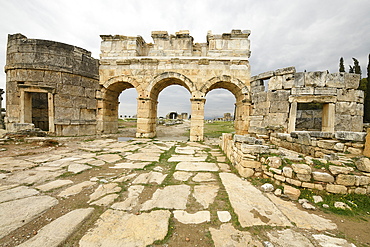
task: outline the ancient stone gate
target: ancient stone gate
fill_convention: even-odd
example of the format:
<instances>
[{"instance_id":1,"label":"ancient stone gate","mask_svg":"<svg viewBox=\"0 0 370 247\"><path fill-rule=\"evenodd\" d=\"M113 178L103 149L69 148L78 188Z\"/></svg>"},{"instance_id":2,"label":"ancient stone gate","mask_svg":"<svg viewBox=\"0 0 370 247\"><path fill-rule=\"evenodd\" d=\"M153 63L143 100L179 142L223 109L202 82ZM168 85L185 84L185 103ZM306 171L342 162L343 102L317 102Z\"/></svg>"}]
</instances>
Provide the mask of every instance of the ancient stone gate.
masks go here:
<instances>
[{"instance_id":1,"label":"ancient stone gate","mask_svg":"<svg viewBox=\"0 0 370 247\"><path fill-rule=\"evenodd\" d=\"M188 31L181 31L172 36L164 31L152 32L153 43L146 43L140 36L136 37L102 35L101 51L99 72L101 89L98 96L98 119L97 132L112 133L117 132L118 104L118 97L122 91L128 88L135 88L138 94L137 123L137 137L154 137L156 133L156 126L158 95L166 87L176 84L184 87L191 93L191 118L190 141L203 141L204 106L206 94L215 88L223 88L229 90L236 97L235 132L244 135L248 130L248 119L250 108L250 97L249 93L250 69L248 59L250 55L249 31L232 30L234 31L220 35L213 35L210 31L207 36L207 43L193 44L193 38Z\"/></svg>"}]
</instances>

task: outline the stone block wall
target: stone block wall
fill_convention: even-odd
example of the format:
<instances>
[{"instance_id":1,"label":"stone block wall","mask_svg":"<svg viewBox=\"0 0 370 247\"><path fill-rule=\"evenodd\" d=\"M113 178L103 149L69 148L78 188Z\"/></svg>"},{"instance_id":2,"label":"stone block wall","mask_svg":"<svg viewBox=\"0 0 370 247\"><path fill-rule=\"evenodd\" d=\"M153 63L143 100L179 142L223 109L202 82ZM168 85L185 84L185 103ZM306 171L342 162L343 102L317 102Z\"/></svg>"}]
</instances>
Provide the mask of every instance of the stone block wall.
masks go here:
<instances>
[{"instance_id":1,"label":"stone block wall","mask_svg":"<svg viewBox=\"0 0 370 247\"><path fill-rule=\"evenodd\" d=\"M325 71L307 72L296 72L294 67L290 67L263 73L251 78L252 110L249 133L266 134L272 130L284 133L289 133L295 130L296 124L296 120L300 118L297 109L297 104L314 103L319 103L323 104L322 114L322 130L330 132L341 131L349 131L362 132L364 94L362 90L357 90L360 78L359 75L350 73L329 73Z\"/></svg>"},{"instance_id":2,"label":"stone block wall","mask_svg":"<svg viewBox=\"0 0 370 247\"><path fill-rule=\"evenodd\" d=\"M91 57L91 53L81 48L61 43L45 40L29 39L21 34L8 35L6 73L7 77L6 86L6 106L7 110L5 123L8 130L12 132L14 124L33 123L40 128L56 135L67 136L95 134L96 130L96 111L97 107L96 92L99 88L98 73L98 60Z\"/></svg>"},{"instance_id":3,"label":"stone block wall","mask_svg":"<svg viewBox=\"0 0 370 247\"><path fill-rule=\"evenodd\" d=\"M289 184L296 187L320 190L326 190L327 192L339 194L353 193L362 194L370 194L370 159L362 158L355 162L342 156L333 158L328 156L324 159L310 157L293 154L286 156L288 152L281 154L281 152L266 145L264 145L264 140L258 139L254 137L228 134L224 133L221 139L220 146L226 155L238 172L240 176L247 178L253 176L273 179L278 184ZM358 143L363 145L363 141L354 141L365 139L362 134L339 133L337 137L339 141L345 138L353 138L352 143ZM322 141L321 150L331 150L331 148L341 148L340 142L319 140Z\"/></svg>"}]
</instances>

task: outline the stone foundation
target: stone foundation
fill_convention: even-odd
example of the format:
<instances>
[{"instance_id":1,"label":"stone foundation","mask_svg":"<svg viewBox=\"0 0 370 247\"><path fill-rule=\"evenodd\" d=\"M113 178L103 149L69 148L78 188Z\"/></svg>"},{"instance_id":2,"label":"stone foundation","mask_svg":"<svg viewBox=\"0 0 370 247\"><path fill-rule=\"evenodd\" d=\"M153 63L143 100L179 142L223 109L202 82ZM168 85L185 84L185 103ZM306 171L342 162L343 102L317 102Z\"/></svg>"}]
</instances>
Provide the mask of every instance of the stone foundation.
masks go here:
<instances>
[{"instance_id":1,"label":"stone foundation","mask_svg":"<svg viewBox=\"0 0 370 247\"><path fill-rule=\"evenodd\" d=\"M300 133L293 132L292 135L284 135L286 139L295 139L300 141L296 142L291 141L301 148L305 145L307 149L313 148L312 153L321 152L326 159L317 158L301 155L283 156L277 149L271 149L269 145L264 145L265 140L249 136L234 135L223 133L220 145L222 149L242 177L250 177L254 176L270 178L279 184L281 183L293 185L297 187L322 190L332 193L346 194L347 193L370 194L370 173L358 170L356 167L363 169L359 164L354 164L353 160L347 159L334 148L340 147L342 151L354 148L357 150L362 150L365 136L364 133L348 132L340 132L333 136L334 139L329 139L329 136L315 137L319 150L315 152L315 147L307 145L306 141L312 141L310 132ZM289 142L286 140L282 140L283 135L274 135L271 140L279 141L281 146Z\"/></svg>"}]
</instances>

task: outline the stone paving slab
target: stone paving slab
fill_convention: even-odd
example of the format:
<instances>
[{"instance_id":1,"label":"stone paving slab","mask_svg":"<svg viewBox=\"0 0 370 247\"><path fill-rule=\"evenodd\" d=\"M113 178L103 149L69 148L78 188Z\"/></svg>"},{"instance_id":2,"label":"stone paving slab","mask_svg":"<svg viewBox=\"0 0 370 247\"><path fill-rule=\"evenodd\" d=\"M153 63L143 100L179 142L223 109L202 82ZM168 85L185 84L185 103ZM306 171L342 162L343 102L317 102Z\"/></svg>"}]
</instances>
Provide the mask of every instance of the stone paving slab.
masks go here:
<instances>
[{"instance_id":1,"label":"stone paving slab","mask_svg":"<svg viewBox=\"0 0 370 247\"><path fill-rule=\"evenodd\" d=\"M175 152L175 153L182 154L187 154L191 155L196 153L194 152L197 150L199 150L199 148L189 147L176 147Z\"/></svg>"},{"instance_id":2,"label":"stone paving slab","mask_svg":"<svg viewBox=\"0 0 370 247\"><path fill-rule=\"evenodd\" d=\"M155 172L151 171L152 172L140 174L132 183L135 184L147 184L152 183L161 184L168 174L163 174L159 172Z\"/></svg>"},{"instance_id":3,"label":"stone paving slab","mask_svg":"<svg viewBox=\"0 0 370 247\"><path fill-rule=\"evenodd\" d=\"M10 157L3 157L5 158L0 158L0 164L1 170L11 172L19 170L29 169L39 165L36 163Z\"/></svg>"},{"instance_id":4,"label":"stone paving slab","mask_svg":"<svg viewBox=\"0 0 370 247\"><path fill-rule=\"evenodd\" d=\"M220 177L224 186L225 186L227 192L231 203L242 227L247 227L259 225L282 226L292 226L292 225L287 218L268 198L263 195L261 191L256 188L247 181L243 180L236 175L231 173L219 173Z\"/></svg>"},{"instance_id":5,"label":"stone paving slab","mask_svg":"<svg viewBox=\"0 0 370 247\"><path fill-rule=\"evenodd\" d=\"M149 210L155 208L178 209L186 209L187 200L190 193L190 186L186 185L171 185L173 186L168 186L161 189L157 189L154 193L151 199L145 202L140 210L146 211L144 210Z\"/></svg>"},{"instance_id":6,"label":"stone paving slab","mask_svg":"<svg viewBox=\"0 0 370 247\"><path fill-rule=\"evenodd\" d=\"M85 181L78 184L72 186L62 191L58 196L61 197L68 197L74 195L75 195L81 192L84 188L92 186L96 184L96 182L86 181Z\"/></svg>"},{"instance_id":7,"label":"stone paving slab","mask_svg":"<svg viewBox=\"0 0 370 247\"><path fill-rule=\"evenodd\" d=\"M199 224L210 221L210 212L208 211L199 211L195 213L192 214L182 210L175 210L174 212L173 210L174 218L176 219L180 222L184 224Z\"/></svg>"},{"instance_id":8,"label":"stone paving slab","mask_svg":"<svg viewBox=\"0 0 370 247\"><path fill-rule=\"evenodd\" d=\"M246 247L248 246L263 247L262 243L258 241L253 239L251 234L248 232L236 230L232 225L231 223L229 223L221 225L220 229L210 228L210 230L214 244L215 247Z\"/></svg>"},{"instance_id":9,"label":"stone paving slab","mask_svg":"<svg viewBox=\"0 0 370 247\"><path fill-rule=\"evenodd\" d=\"M128 188L128 195L126 199L122 202L118 202L113 204L111 207L113 209L129 211L133 209L137 205L139 201L139 197L143 190L144 190L144 186L140 185L133 185Z\"/></svg>"},{"instance_id":10,"label":"stone paving slab","mask_svg":"<svg viewBox=\"0 0 370 247\"><path fill-rule=\"evenodd\" d=\"M115 183L110 183L106 184L100 184L96 190L89 196L90 200L89 199L88 203L98 199L101 197L106 195L109 194L120 192L122 188L117 185L119 184Z\"/></svg>"},{"instance_id":11,"label":"stone paving slab","mask_svg":"<svg viewBox=\"0 0 370 247\"><path fill-rule=\"evenodd\" d=\"M210 184L211 185L202 185L194 186L194 188L193 195L197 202L199 202L204 208L208 208L210 204L212 204L213 203L215 198L217 195L219 188L219 186Z\"/></svg>"},{"instance_id":12,"label":"stone paving slab","mask_svg":"<svg viewBox=\"0 0 370 247\"><path fill-rule=\"evenodd\" d=\"M215 175L211 173L205 172L203 173L199 173L195 175L192 179L194 182L205 182L216 181Z\"/></svg>"},{"instance_id":13,"label":"stone paving slab","mask_svg":"<svg viewBox=\"0 0 370 247\"><path fill-rule=\"evenodd\" d=\"M6 178L6 181L12 183L18 183L21 181L22 184L41 184L48 180L52 180L61 175L65 172L61 170L55 171L41 171L31 170L27 170L25 171L20 171L11 175Z\"/></svg>"},{"instance_id":14,"label":"stone paving slab","mask_svg":"<svg viewBox=\"0 0 370 247\"><path fill-rule=\"evenodd\" d=\"M60 246L70 235L76 231L81 223L87 218L91 215L95 208L85 208L83 209L77 209L70 212L62 216L40 229L37 235L22 244L19 245L19 247L39 247L41 246L56 247Z\"/></svg>"},{"instance_id":15,"label":"stone paving slab","mask_svg":"<svg viewBox=\"0 0 370 247\"><path fill-rule=\"evenodd\" d=\"M122 157L120 155L116 154L105 154L101 155L97 155L96 158L100 160L104 161L108 163L113 163L118 161L122 159Z\"/></svg>"},{"instance_id":16,"label":"stone paving slab","mask_svg":"<svg viewBox=\"0 0 370 247\"><path fill-rule=\"evenodd\" d=\"M125 175L114 180L112 181L116 183L121 183L129 180L133 178L138 174L135 173L131 174Z\"/></svg>"},{"instance_id":17,"label":"stone paving slab","mask_svg":"<svg viewBox=\"0 0 370 247\"><path fill-rule=\"evenodd\" d=\"M182 181L187 181L193 174L194 173L179 171L177 171L173 173L173 177L177 180Z\"/></svg>"},{"instance_id":18,"label":"stone paving slab","mask_svg":"<svg viewBox=\"0 0 370 247\"><path fill-rule=\"evenodd\" d=\"M316 235L312 235L315 240L318 241L320 246L325 247L357 247L353 244L348 242L347 240L338 238L331 237L323 234L318 234Z\"/></svg>"},{"instance_id":19,"label":"stone paving slab","mask_svg":"<svg viewBox=\"0 0 370 247\"><path fill-rule=\"evenodd\" d=\"M195 157L196 156L184 155L172 155L168 160L168 162L201 162L206 160L207 158L207 156L206 155Z\"/></svg>"},{"instance_id":20,"label":"stone paving slab","mask_svg":"<svg viewBox=\"0 0 370 247\"><path fill-rule=\"evenodd\" d=\"M267 194L268 198L289 218L289 220L295 223L297 227L301 228L310 229L315 229L320 231L327 230L333 230L337 228L336 224L329 220L321 217L317 215L308 213L308 212L298 209L293 202L283 200L271 194Z\"/></svg>"},{"instance_id":21,"label":"stone paving slab","mask_svg":"<svg viewBox=\"0 0 370 247\"><path fill-rule=\"evenodd\" d=\"M58 205L58 200L52 197L48 196L34 196L11 201L2 203L0 205L0 238L4 237L12 231L26 224L40 215L48 209L53 206Z\"/></svg>"},{"instance_id":22,"label":"stone paving slab","mask_svg":"<svg viewBox=\"0 0 370 247\"><path fill-rule=\"evenodd\" d=\"M267 233L267 235L272 243L276 246L293 247L314 247L314 246L308 238L307 238L302 234L298 232L296 232L291 229L287 229L279 231L274 231Z\"/></svg>"},{"instance_id":23,"label":"stone paving slab","mask_svg":"<svg viewBox=\"0 0 370 247\"><path fill-rule=\"evenodd\" d=\"M54 180L56 181L52 181L46 184L41 185L36 187L36 189L43 191L48 191L65 186L74 183L70 180Z\"/></svg>"},{"instance_id":24,"label":"stone paving slab","mask_svg":"<svg viewBox=\"0 0 370 247\"><path fill-rule=\"evenodd\" d=\"M76 173L74 174L79 173L85 170L91 169L92 167L87 165L75 163L74 164L70 164L68 167L67 171L69 172Z\"/></svg>"},{"instance_id":25,"label":"stone paving slab","mask_svg":"<svg viewBox=\"0 0 370 247\"><path fill-rule=\"evenodd\" d=\"M176 165L176 170L189 171L217 171L219 170L218 166L214 163L204 162L181 162Z\"/></svg>"},{"instance_id":26,"label":"stone paving slab","mask_svg":"<svg viewBox=\"0 0 370 247\"><path fill-rule=\"evenodd\" d=\"M115 247L119 246L132 247L144 247L152 243L157 240L162 240L166 236L168 229L168 225L171 214L168 210L159 210L148 213L143 213L139 215L134 215L121 211L109 209L102 214L96 223L96 227L88 231L81 239L79 243L81 247Z\"/></svg>"},{"instance_id":27,"label":"stone paving slab","mask_svg":"<svg viewBox=\"0 0 370 247\"><path fill-rule=\"evenodd\" d=\"M129 160L140 161L146 161L157 162L159 161L160 153L133 153L135 154L127 155L125 158Z\"/></svg>"},{"instance_id":28,"label":"stone paving slab","mask_svg":"<svg viewBox=\"0 0 370 247\"><path fill-rule=\"evenodd\" d=\"M146 166L150 164L150 162L139 162L135 163L127 162L125 163L118 163L111 167L109 168L116 169L142 169Z\"/></svg>"},{"instance_id":29,"label":"stone paving slab","mask_svg":"<svg viewBox=\"0 0 370 247\"><path fill-rule=\"evenodd\" d=\"M231 214L227 211L217 211L217 215L219 220L224 223L227 222L229 222L231 219Z\"/></svg>"},{"instance_id":30,"label":"stone paving slab","mask_svg":"<svg viewBox=\"0 0 370 247\"><path fill-rule=\"evenodd\" d=\"M119 195L117 194L111 194L107 195L98 200L94 201L95 202L90 203L90 205L107 206L112 203L115 202L113 201L119 197Z\"/></svg>"},{"instance_id":31,"label":"stone paving slab","mask_svg":"<svg viewBox=\"0 0 370 247\"><path fill-rule=\"evenodd\" d=\"M39 193L37 190L29 188L25 186L21 186L17 187L2 191L0 191L0 203L8 201L10 201L22 198L33 196L39 194Z\"/></svg>"}]
</instances>

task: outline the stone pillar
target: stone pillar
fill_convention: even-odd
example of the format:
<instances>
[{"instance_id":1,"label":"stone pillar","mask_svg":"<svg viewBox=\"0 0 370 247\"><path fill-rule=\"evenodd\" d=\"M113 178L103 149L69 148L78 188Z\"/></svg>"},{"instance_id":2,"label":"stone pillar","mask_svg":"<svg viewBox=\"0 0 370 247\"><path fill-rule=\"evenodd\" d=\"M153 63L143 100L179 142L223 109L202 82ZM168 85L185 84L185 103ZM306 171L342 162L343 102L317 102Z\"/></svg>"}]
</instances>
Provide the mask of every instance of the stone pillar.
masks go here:
<instances>
[{"instance_id":1,"label":"stone pillar","mask_svg":"<svg viewBox=\"0 0 370 247\"><path fill-rule=\"evenodd\" d=\"M2 89L0 89L0 129L5 129L4 118L3 119L2 108L2 99L3 101L2 95L4 94L4 90Z\"/></svg>"},{"instance_id":2,"label":"stone pillar","mask_svg":"<svg viewBox=\"0 0 370 247\"><path fill-rule=\"evenodd\" d=\"M32 123L32 97L31 93L26 92L23 90L21 90L20 97L20 123Z\"/></svg>"},{"instance_id":3,"label":"stone pillar","mask_svg":"<svg viewBox=\"0 0 370 247\"><path fill-rule=\"evenodd\" d=\"M49 125L49 132L51 133L55 133L54 116L54 95L52 93L48 93L48 111L49 119L48 117Z\"/></svg>"},{"instance_id":4,"label":"stone pillar","mask_svg":"<svg viewBox=\"0 0 370 247\"><path fill-rule=\"evenodd\" d=\"M138 98L137 109L137 130L136 137L148 138L152 138L156 136L156 124L157 104L158 102L149 98Z\"/></svg>"},{"instance_id":5,"label":"stone pillar","mask_svg":"<svg viewBox=\"0 0 370 247\"><path fill-rule=\"evenodd\" d=\"M296 119L297 111L297 107L298 103L296 102L292 102L290 105L289 119L288 124L288 133L295 131Z\"/></svg>"},{"instance_id":6,"label":"stone pillar","mask_svg":"<svg viewBox=\"0 0 370 247\"><path fill-rule=\"evenodd\" d=\"M235 114L234 119L235 117L234 124L236 134L241 135L248 134L249 127L250 121L250 115L251 103L247 101L242 101L235 103Z\"/></svg>"},{"instance_id":7,"label":"stone pillar","mask_svg":"<svg viewBox=\"0 0 370 247\"><path fill-rule=\"evenodd\" d=\"M204 137L204 107L206 99L204 98L192 98L190 99L191 103L191 118L190 137L190 141L203 141Z\"/></svg>"},{"instance_id":8,"label":"stone pillar","mask_svg":"<svg viewBox=\"0 0 370 247\"><path fill-rule=\"evenodd\" d=\"M322 119L322 131L325 132L334 132L335 116L335 104L333 103L323 104Z\"/></svg>"}]
</instances>

